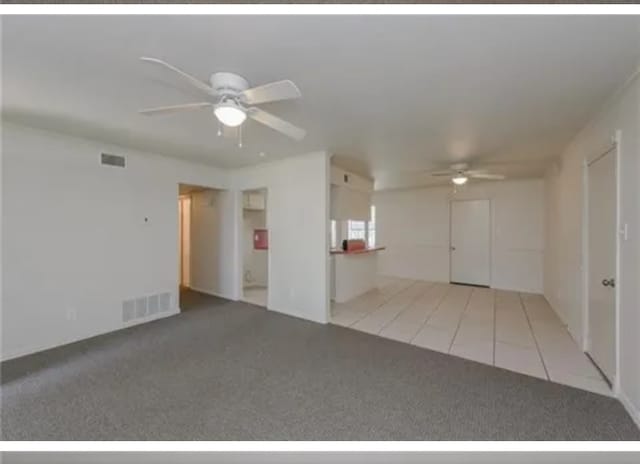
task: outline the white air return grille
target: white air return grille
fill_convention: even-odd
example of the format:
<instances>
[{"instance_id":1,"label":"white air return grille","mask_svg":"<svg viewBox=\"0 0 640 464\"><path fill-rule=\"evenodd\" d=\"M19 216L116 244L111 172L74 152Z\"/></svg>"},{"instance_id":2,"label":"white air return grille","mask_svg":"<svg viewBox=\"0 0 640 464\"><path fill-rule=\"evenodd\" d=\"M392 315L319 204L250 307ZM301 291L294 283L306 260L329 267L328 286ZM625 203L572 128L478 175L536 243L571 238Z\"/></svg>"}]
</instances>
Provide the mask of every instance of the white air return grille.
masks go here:
<instances>
[{"instance_id":1,"label":"white air return grille","mask_svg":"<svg viewBox=\"0 0 640 464\"><path fill-rule=\"evenodd\" d=\"M147 297L142 297L135 300L136 302L136 318L141 318L146 316L147 314Z\"/></svg>"},{"instance_id":2,"label":"white air return grille","mask_svg":"<svg viewBox=\"0 0 640 464\"><path fill-rule=\"evenodd\" d=\"M171 308L171 293L167 292L165 293L161 293L159 296L159 303L160 311L163 312L169 311Z\"/></svg>"},{"instance_id":3,"label":"white air return grille","mask_svg":"<svg viewBox=\"0 0 640 464\"><path fill-rule=\"evenodd\" d=\"M161 312L167 312L171 310L172 306L172 296L171 292L165 292L127 300L122 302L122 321L125 323L138 319L144 318Z\"/></svg>"},{"instance_id":4,"label":"white air return grille","mask_svg":"<svg viewBox=\"0 0 640 464\"><path fill-rule=\"evenodd\" d=\"M135 318L135 300L127 300L122 302L122 321L124 322L128 322L133 319Z\"/></svg>"},{"instance_id":5,"label":"white air return grille","mask_svg":"<svg viewBox=\"0 0 640 464\"><path fill-rule=\"evenodd\" d=\"M152 295L148 297L148 304L147 306L149 315L157 313L159 310L159 295Z\"/></svg>"}]
</instances>

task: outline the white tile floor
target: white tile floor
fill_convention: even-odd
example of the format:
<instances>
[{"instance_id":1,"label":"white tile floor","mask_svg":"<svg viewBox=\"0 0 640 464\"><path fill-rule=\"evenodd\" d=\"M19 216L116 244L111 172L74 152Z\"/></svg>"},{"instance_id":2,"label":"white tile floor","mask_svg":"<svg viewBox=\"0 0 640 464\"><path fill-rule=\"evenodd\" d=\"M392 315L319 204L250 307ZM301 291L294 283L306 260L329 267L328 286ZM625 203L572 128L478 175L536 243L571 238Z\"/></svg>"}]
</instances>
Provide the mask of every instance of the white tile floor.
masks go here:
<instances>
[{"instance_id":1,"label":"white tile floor","mask_svg":"<svg viewBox=\"0 0 640 464\"><path fill-rule=\"evenodd\" d=\"M332 323L429 349L438 351L606 395L611 395L611 391L595 367L580 349L542 295L384 277L380 277L378 288L346 303L332 303Z\"/></svg>"},{"instance_id":2,"label":"white tile floor","mask_svg":"<svg viewBox=\"0 0 640 464\"><path fill-rule=\"evenodd\" d=\"M255 286L253 287L246 287L242 290L244 294L242 300L255 305L265 307L267 306L267 287L262 287Z\"/></svg>"}]
</instances>

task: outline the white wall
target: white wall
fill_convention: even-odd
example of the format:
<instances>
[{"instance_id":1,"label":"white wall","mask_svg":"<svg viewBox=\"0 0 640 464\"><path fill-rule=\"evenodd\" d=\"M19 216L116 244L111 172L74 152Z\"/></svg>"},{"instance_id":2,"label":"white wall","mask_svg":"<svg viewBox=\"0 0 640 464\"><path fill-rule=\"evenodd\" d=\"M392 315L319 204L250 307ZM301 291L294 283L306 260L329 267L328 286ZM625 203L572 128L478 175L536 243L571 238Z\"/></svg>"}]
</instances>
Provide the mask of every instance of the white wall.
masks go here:
<instances>
[{"instance_id":1,"label":"white wall","mask_svg":"<svg viewBox=\"0 0 640 464\"><path fill-rule=\"evenodd\" d=\"M266 210L255 210L243 209L243 281L245 286L266 286L268 281L268 250L255 250L253 246L253 237L255 229L266 229Z\"/></svg>"},{"instance_id":2,"label":"white wall","mask_svg":"<svg viewBox=\"0 0 640 464\"><path fill-rule=\"evenodd\" d=\"M225 190L207 190L197 192L191 195L191 228L190 287L195 290L228 298L233 298L233 274L229 272L233 267L233 257L234 238L232 232L232 227L225 227L225 221L232 221L234 211L232 199L232 193Z\"/></svg>"},{"instance_id":3,"label":"white wall","mask_svg":"<svg viewBox=\"0 0 640 464\"><path fill-rule=\"evenodd\" d=\"M541 293L544 246L544 184L542 179L529 179L497 182L471 183L454 195L451 186L391 191L381 191L374 194L373 202L376 207L376 245L388 247L385 251L379 252L378 269L379 274L408 278L442 282L448 282L450 275L449 248L450 244L450 201L456 199L490 199L492 211L492 287L497 288Z\"/></svg>"},{"instance_id":4,"label":"white wall","mask_svg":"<svg viewBox=\"0 0 640 464\"><path fill-rule=\"evenodd\" d=\"M122 300L162 292L171 292L174 313L179 280L178 251L178 182L225 189L229 180L228 173L214 168L138 152L89 140L3 123L2 143L3 159L2 198L3 217L2 232L2 309L2 360L122 328ZM99 162L101 151L127 156L126 169L101 166ZM232 295L235 288L234 270L222 284L223 292ZM229 195L225 207L228 213L235 213L234 195ZM232 217L224 233L233 240L235 236Z\"/></svg>"},{"instance_id":5,"label":"white wall","mask_svg":"<svg viewBox=\"0 0 640 464\"><path fill-rule=\"evenodd\" d=\"M370 221L370 216L371 194L373 190L373 181L366 178L345 170L332 164L330 167L330 216L331 220L345 221L349 220Z\"/></svg>"},{"instance_id":6,"label":"white wall","mask_svg":"<svg viewBox=\"0 0 640 464\"><path fill-rule=\"evenodd\" d=\"M549 245L545 261L545 295L554 308L567 322L571 332L576 339L583 343L583 299L584 286L582 281L583 245L582 229L583 193L583 161L601 153L610 143L617 130L621 131L619 175L620 179L620 223L628 226L628 240L620 242L620 273L617 284L620 295L620 363L619 367L620 397L640 425L640 305L640 232L640 190L637 183L640 178L640 78L637 74L608 103L598 115L581 131L546 175L547 215L546 241Z\"/></svg>"},{"instance_id":7,"label":"white wall","mask_svg":"<svg viewBox=\"0 0 640 464\"><path fill-rule=\"evenodd\" d=\"M336 165L332 164L330 166L330 182L332 185L341 186L357 191L370 193L373 192L374 184L373 180L370 179L346 170ZM345 176L347 176L348 181L345 181Z\"/></svg>"},{"instance_id":8,"label":"white wall","mask_svg":"<svg viewBox=\"0 0 640 464\"><path fill-rule=\"evenodd\" d=\"M329 206L329 155L322 151L240 170L235 173L236 190L267 188L268 203L267 220L269 227L269 278L268 309L319 322L326 323L328 319L329 297L329 232L328 228ZM240 270L237 275L238 286L243 282ZM239 245L237 252L238 260L243 256ZM238 205L238 219L242 214L241 205Z\"/></svg>"},{"instance_id":9,"label":"white wall","mask_svg":"<svg viewBox=\"0 0 640 464\"><path fill-rule=\"evenodd\" d=\"M226 190L218 192L207 223L208 228L218 225L216 241L222 245L205 260L217 263L214 276L197 277L200 264L192 262L192 285L237 300L242 288L242 253L241 246L242 190L261 187L269 188L270 251L271 255L269 308L313 321L326 322L329 304L328 226L329 172L328 153L319 152L241 170L229 171L105 144L101 142L4 123L2 145L3 164L2 176L2 360L8 359L119 329L125 326L176 313L179 277L178 222L178 183ZM168 291L172 294L171 311L122 323L122 300L146 296ZM126 169L101 166L99 162L101 151L127 156Z\"/></svg>"}]
</instances>

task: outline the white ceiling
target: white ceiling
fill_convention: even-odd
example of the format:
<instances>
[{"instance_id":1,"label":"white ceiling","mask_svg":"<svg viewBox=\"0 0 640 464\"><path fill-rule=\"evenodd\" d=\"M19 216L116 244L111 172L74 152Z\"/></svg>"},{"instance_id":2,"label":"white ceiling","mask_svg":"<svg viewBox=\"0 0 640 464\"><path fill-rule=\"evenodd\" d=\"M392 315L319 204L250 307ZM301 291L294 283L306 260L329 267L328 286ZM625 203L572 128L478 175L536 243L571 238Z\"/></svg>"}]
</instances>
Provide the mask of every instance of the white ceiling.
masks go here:
<instances>
[{"instance_id":1,"label":"white ceiling","mask_svg":"<svg viewBox=\"0 0 640 464\"><path fill-rule=\"evenodd\" d=\"M640 61L640 19L635 16L121 16L7 16L3 18L3 112L7 119L224 167L238 167L322 149L335 153L339 165L376 177L377 187L398 187L428 182L423 170L463 160L494 164L496 170L515 176L539 175L549 157L557 155L607 98L633 73ZM287 78L297 83L304 97L300 100L268 104L261 107L309 130L305 141L295 142L250 120L241 150L231 139L216 138L216 124L210 112L204 111L151 118L136 113L141 108L204 100L202 95L168 71L139 61L142 55L162 58L204 80L214 71L231 71L243 75L254 85Z\"/></svg>"}]
</instances>

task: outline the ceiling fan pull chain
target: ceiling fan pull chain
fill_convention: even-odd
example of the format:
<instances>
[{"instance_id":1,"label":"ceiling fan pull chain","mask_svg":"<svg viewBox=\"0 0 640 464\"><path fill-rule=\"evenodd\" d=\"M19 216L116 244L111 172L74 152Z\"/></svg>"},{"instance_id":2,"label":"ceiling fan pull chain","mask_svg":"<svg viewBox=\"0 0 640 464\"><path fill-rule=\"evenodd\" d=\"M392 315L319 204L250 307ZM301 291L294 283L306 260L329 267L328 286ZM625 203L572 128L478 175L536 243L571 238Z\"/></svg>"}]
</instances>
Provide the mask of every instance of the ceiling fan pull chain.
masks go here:
<instances>
[{"instance_id":1,"label":"ceiling fan pull chain","mask_svg":"<svg viewBox=\"0 0 640 464\"><path fill-rule=\"evenodd\" d=\"M239 126L238 129L238 147L241 148L242 148L242 126Z\"/></svg>"},{"instance_id":2,"label":"ceiling fan pull chain","mask_svg":"<svg viewBox=\"0 0 640 464\"><path fill-rule=\"evenodd\" d=\"M217 135L219 138L222 134L222 129L220 121L218 121L218 126Z\"/></svg>"}]
</instances>

